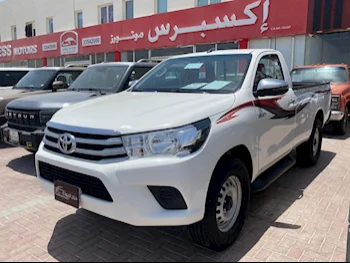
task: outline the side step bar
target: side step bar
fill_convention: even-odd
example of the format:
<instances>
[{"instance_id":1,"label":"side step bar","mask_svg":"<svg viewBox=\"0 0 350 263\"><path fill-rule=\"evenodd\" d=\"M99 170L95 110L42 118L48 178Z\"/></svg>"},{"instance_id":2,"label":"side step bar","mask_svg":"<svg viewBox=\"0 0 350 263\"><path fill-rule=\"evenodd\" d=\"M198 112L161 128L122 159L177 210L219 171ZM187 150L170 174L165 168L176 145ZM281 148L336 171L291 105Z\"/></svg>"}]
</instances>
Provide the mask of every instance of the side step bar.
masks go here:
<instances>
[{"instance_id":1,"label":"side step bar","mask_svg":"<svg viewBox=\"0 0 350 263\"><path fill-rule=\"evenodd\" d=\"M257 193L255 192L260 192L265 190L278 179L289 170L296 164L296 160L291 154L280 161L272 167L259 176L256 180L252 185L252 192Z\"/></svg>"}]
</instances>

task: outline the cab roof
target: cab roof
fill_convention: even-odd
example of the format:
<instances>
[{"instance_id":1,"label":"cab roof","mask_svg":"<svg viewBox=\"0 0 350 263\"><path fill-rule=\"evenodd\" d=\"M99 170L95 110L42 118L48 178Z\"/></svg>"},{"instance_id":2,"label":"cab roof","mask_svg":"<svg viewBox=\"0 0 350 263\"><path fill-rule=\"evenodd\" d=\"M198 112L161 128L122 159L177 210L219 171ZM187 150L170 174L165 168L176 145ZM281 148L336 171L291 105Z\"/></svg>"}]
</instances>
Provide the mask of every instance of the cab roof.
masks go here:
<instances>
[{"instance_id":1,"label":"cab roof","mask_svg":"<svg viewBox=\"0 0 350 263\"><path fill-rule=\"evenodd\" d=\"M158 63L144 62L106 62L104 63L95 64L90 66L89 65L89 69L91 67L95 67L112 66L124 66L128 67L135 66L148 66L153 67L157 65L158 65Z\"/></svg>"},{"instance_id":2,"label":"cab roof","mask_svg":"<svg viewBox=\"0 0 350 263\"><path fill-rule=\"evenodd\" d=\"M35 69L33 68L22 68L16 67L13 67L9 68L0 68L0 71L31 71Z\"/></svg>"},{"instance_id":3,"label":"cab roof","mask_svg":"<svg viewBox=\"0 0 350 263\"><path fill-rule=\"evenodd\" d=\"M348 68L349 66L350 65L342 64L313 64L313 65L297 66L296 65L295 69L299 68L303 69L304 68L317 68L334 67L341 67Z\"/></svg>"},{"instance_id":4,"label":"cab roof","mask_svg":"<svg viewBox=\"0 0 350 263\"><path fill-rule=\"evenodd\" d=\"M44 67L40 68L33 69L35 70L54 70L58 71L62 70L77 71L82 71L87 69L83 67L82 68L76 67L68 67L70 68L64 67Z\"/></svg>"},{"instance_id":5,"label":"cab roof","mask_svg":"<svg viewBox=\"0 0 350 263\"><path fill-rule=\"evenodd\" d=\"M170 59L185 58L205 56L225 55L247 55L251 54L254 55L258 55L267 52L273 52L277 53L278 51L271 49L231 49L233 50L228 50L212 51L210 50L206 52L202 52L186 54L184 55L174 56L168 59Z\"/></svg>"}]
</instances>

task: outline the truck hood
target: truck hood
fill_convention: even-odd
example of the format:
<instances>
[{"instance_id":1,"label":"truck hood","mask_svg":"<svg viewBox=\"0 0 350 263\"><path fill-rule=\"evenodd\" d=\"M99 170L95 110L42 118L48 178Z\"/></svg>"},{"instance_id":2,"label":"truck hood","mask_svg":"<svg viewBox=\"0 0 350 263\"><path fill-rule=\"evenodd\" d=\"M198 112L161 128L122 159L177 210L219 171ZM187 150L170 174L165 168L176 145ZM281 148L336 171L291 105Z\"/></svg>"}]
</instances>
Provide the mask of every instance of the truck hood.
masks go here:
<instances>
[{"instance_id":1,"label":"truck hood","mask_svg":"<svg viewBox=\"0 0 350 263\"><path fill-rule=\"evenodd\" d=\"M8 108L17 109L35 110L56 109L60 109L65 106L83 101L93 97L96 97L96 93L90 92L83 92L67 91L65 92L49 93L40 95L30 96L18 99L11 102L7 105Z\"/></svg>"},{"instance_id":2,"label":"truck hood","mask_svg":"<svg viewBox=\"0 0 350 263\"><path fill-rule=\"evenodd\" d=\"M36 94L47 93L47 91L38 90L40 91L35 90L31 90L13 89L0 89L0 99L6 99L20 97L27 95L32 95Z\"/></svg>"},{"instance_id":3,"label":"truck hood","mask_svg":"<svg viewBox=\"0 0 350 263\"><path fill-rule=\"evenodd\" d=\"M202 94L174 93L140 93L124 92L116 95L106 96L74 105L64 109L55 114L51 121L53 123L69 126L96 129L109 130L123 134L137 133L177 127L193 123L220 113L226 111L231 108L235 100L235 94Z\"/></svg>"},{"instance_id":4,"label":"truck hood","mask_svg":"<svg viewBox=\"0 0 350 263\"><path fill-rule=\"evenodd\" d=\"M333 95L340 95L349 93L350 85L350 84L331 84L332 92Z\"/></svg>"},{"instance_id":5,"label":"truck hood","mask_svg":"<svg viewBox=\"0 0 350 263\"><path fill-rule=\"evenodd\" d=\"M9 90L13 88L13 86L7 86L5 87L0 87L0 92L4 90Z\"/></svg>"}]
</instances>

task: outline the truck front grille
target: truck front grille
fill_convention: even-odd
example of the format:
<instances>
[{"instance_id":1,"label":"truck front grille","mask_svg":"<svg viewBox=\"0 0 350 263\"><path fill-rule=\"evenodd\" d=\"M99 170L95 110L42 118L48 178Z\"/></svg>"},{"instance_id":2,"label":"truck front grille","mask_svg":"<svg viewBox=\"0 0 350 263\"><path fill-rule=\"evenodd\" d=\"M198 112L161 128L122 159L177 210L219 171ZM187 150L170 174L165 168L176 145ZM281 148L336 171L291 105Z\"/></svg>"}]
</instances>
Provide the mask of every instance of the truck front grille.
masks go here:
<instances>
[{"instance_id":1,"label":"truck front grille","mask_svg":"<svg viewBox=\"0 0 350 263\"><path fill-rule=\"evenodd\" d=\"M16 109L8 109L6 112L6 117L8 121L9 124L15 125L19 125L23 127L27 126L32 127L38 127L42 126L40 122L40 112L38 111L32 111Z\"/></svg>"},{"instance_id":2,"label":"truck front grille","mask_svg":"<svg viewBox=\"0 0 350 263\"><path fill-rule=\"evenodd\" d=\"M128 157L121 138L120 136L111 136L96 134L92 134L78 133L65 130L61 130L48 126L45 132L44 143L44 148L50 151L61 154L74 157L80 159L95 161L122 161L128 159ZM59 143L60 137L65 134L69 134L74 136L76 143L76 147L73 153L67 154L63 152L60 148Z\"/></svg>"},{"instance_id":3,"label":"truck front grille","mask_svg":"<svg viewBox=\"0 0 350 263\"><path fill-rule=\"evenodd\" d=\"M73 185L80 188L83 194L103 200L110 202L114 202L108 191L100 179L79 173L68 170L48 164L43 162L39 162L40 177L51 182L60 181Z\"/></svg>"}]
</instances>

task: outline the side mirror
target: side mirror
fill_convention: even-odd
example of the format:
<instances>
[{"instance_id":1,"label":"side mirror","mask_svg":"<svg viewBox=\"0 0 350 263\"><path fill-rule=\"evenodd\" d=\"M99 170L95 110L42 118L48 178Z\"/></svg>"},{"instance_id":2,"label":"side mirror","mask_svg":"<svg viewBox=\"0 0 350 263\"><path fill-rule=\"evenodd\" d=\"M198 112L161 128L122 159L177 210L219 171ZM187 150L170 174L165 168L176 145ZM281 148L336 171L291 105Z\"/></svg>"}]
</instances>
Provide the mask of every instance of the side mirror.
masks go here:
<instances>
[{"instance_id":1,"label":"side mirror","mask_svg":"<svg viewBox=\"0 0 350 263\"><path fill-rule=\"evenodd\" d=\"M131 87L137 83L138 81L139 80L134 80L129 82L129 87Z\"/></svg>"},{"instance_id":2,"label":"side mirror","mask_svg":"<svg viewBox=\"0 0 350 263\"><path fill-rule=\"evenodd\" d=\"M55 81L52 86L52 92L58 92L56 91L60 89L64 89L66 88L64 83L61 81Z\"/></svg>"},{"instance_id":3,"label":"side mirror","mask_svg":"<svg viewBox=\"0 0 350 263\"><path fill-rule=\"evenodd\" d=\"M273 96L277 96L286 94L289 90L289 85L286 81L282 80L272 79L264 79L259 82L257 90L255 93L256 96L260 97Z\"/></svg>"}]
</instances>

